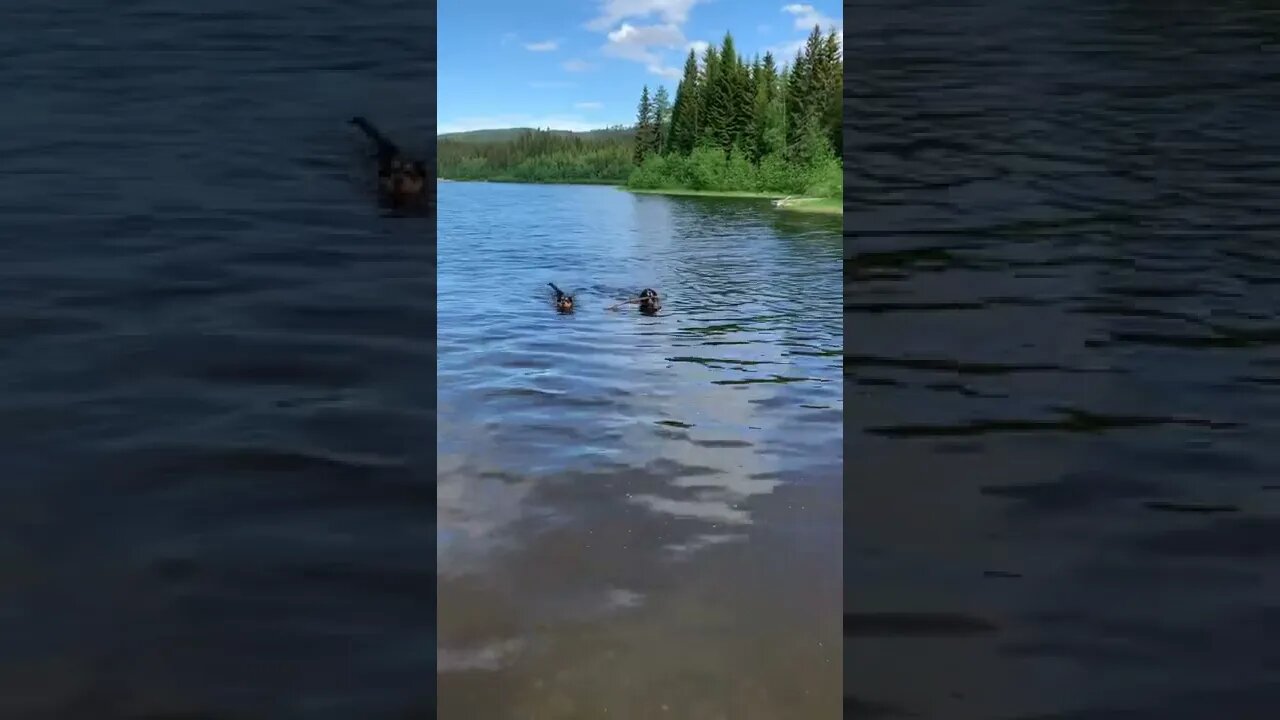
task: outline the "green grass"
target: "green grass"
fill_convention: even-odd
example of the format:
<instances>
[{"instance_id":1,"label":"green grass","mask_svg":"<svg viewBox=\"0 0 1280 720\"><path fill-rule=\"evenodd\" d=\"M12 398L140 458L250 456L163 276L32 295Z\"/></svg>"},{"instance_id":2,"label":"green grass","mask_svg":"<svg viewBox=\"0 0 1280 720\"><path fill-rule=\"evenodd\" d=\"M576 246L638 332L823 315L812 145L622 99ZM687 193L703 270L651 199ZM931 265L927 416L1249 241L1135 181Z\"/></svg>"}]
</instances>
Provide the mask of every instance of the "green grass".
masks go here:
<instances>
[{"instance_id":1,"label":"green grass","mask_svg":"<svg viewBox=\"0 0 1280 720\"><path fill-rule=\"evenodd\" d=\"M719 197L760 198L776 199L784 196L776 193L766 193L750 191L714 191L683 189L629 189L631 193L682 196Z\"/></svg>"},{"instance_id":2,"label":"green grass","mask_svg":"<svg viewBox=\"0 0 1280 720\"><path fill-rule=\"evenodd\" d=\"M775 206L782 210L801 213L836 215L843 215L843 198L796 198L788 200L783 204ZM724 197L782 199L783 195L779 193L766 193L750 191L708 191L681 189L629 189L630 192L641 194L652 194L678 196Z\"/></svg>"},{"instance_id":3,"label":"green grass","mask_svg":"<svg viewBox=\"0 0 1280 720\"><path fill-rule=\"evenodd\" d=\"M551 184L572 185L595 185L620 186L618 180L592 178L582 179L546 180L530 180L501 176L482 178L454 178L442 177L438 179L454 182L489 182L494 183L547 185Z\"/></svg>"}]
</instances>

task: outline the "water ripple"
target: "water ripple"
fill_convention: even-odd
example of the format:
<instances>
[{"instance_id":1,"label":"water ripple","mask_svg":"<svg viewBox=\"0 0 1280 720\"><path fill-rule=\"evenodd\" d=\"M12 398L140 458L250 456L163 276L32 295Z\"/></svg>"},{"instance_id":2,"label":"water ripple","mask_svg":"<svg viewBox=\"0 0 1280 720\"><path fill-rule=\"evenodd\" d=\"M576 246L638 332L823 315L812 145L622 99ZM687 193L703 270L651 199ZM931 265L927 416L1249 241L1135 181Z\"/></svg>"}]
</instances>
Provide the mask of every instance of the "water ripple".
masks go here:
<instances>
[{"instance_id":1,"label":"water ripple","mask_svg":"<svg viewBox=\"0 0 1280 720\"><path fill-rule=\"evenodd\" d=\"M1263 635L1232 630L1269 607L1280 576L1261 561L1274 556L1278 507L1265 488L1280 469L1280 403L1273 394L1280 324L1275 199L1280 183L1280 131L1266 119L1280 113L1275 56L1280 16L1265 3L1242 1L1157 12L1140 2L952 2L928 10L891 0L860 5L846 79L845 384L851 388L846 573L863 591L846 597L846 702L886 717L1264 717L1266 671L1277 659ZM1209 698L1238 692L1230 711Z\"/></svg>"}]
</instances>

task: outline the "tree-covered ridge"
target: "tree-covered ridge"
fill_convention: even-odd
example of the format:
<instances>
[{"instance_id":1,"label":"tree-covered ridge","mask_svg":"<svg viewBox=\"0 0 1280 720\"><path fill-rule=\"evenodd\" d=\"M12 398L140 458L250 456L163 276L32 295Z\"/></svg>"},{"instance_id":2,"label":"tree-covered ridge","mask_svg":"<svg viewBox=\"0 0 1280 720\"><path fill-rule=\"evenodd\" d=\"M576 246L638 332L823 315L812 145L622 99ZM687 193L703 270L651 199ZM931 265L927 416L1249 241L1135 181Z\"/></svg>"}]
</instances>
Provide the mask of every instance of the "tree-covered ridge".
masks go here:
<instances>
[{"instance_id":1,"label":"tree-covered ridge","mask_svg":"<svg viewBox=\"0 0 1280 720\"><path fill-rule=\"evenodd\" d=\"M555 130L518 129L513 131L482 131L498 137L510 132L503 140L439 137L437 143L437 169L440 178L464 180L497 180L521 182L607 183L624 184L635 167L633 160L634 133L632 129L616 127L587 133L573 133Z\"/></svg>"},{"instance_id":2,"label":"tree-covered ridge","mask_svg":"<svg viewBox=\"0 0 1280 720\"><path fill-rule=\"evenodd\" d=\"M747 190L836 197L842 186L840 159L843 69L840 39L833 29L825 35L816 26L789 67L779 68L769 52L748 62L737 53L732 35L727 33L720 47L707 47L700 61L692 49L687 56L682 77L668 111L664 88L651 98L647 86L643 90L637 118L634 156L639 167L627 184L638 189Z\"/></svg>"}]
</instances>

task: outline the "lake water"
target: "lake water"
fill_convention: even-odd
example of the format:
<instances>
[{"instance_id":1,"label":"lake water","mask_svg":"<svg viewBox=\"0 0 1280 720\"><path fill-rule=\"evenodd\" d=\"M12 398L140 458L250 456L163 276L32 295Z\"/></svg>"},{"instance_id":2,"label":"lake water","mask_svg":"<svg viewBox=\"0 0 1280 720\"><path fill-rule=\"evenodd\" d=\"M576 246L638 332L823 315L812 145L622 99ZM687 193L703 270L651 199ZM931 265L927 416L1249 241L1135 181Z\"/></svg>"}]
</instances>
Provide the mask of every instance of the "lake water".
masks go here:
<instances>
[{"instance_id":1,"label":"lake water","mask_svg":"<svg viewBox=\"0 0 1280 720\"><path fill-rule=\"evenodd\" d=\"M852 12L846 83L846 383L848 390L845 665L849 709L861 718L1270 718L1280 706L1280 233L1280 9L1267 2L1181 3L1003 1L954 3L920 13L918 4L872 1Z\"/></svg>"},{"instance_id":2,"label":"lake water","mask_svg":"<svg viewBox=\"0 0 1280 720\"><path fill-rule=\"evenodd\" d=\"M345 122L356 112L371 116L408 149L427 149L434 132L434 13L429 5L408 0L185 4L146 0L106 3L6 3L0 38L5 109L0 115L0 379L0 718L396 718L432 712L431 673L434 666L432 524L434 274L430 218L388 217L373 202L366 146Z\"/></svg>"},{"instance_id":3,"label":"lake water","mask_svg":"<svg viewBox=\"0 0 1280 720\"><path fill-rule=\"evenodd\" d=\"M452 718L832 718L840 716L840 658L842 413L839 219L785 214L763 201L637 196L609 187L444 183L439 184L438 419L439 702L441 717ZM607 308L649 286L664 296L664 309L655 317ZM553 311L548 281L576 295L576 312L564 316Z\"/></svg>"}]
</instances>

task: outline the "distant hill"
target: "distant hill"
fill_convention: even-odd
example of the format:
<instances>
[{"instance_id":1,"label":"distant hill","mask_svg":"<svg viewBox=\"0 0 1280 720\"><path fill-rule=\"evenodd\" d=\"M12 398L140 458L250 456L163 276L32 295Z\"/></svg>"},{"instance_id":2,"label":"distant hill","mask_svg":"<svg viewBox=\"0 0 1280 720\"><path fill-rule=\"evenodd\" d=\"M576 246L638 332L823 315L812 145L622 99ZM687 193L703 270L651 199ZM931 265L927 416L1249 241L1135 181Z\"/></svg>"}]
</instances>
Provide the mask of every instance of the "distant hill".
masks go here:
<instances>
[{"instance_id":1,"label":"distant hill","mask_svg":"<svg viewBox=\"0 0 1280 720\"><path fill-rule=\"evenodd\" d=\"M534 130L534 128L502 128L500 129L486 129L462 132L448 133L437 135L437 140L464 143L493 143L508 142L514 140L523 133ZM567 136L578 136L587 139L603 139L615 136L629 138L635 133L633 128L615 127L579 132L563 130L552 130L552 134Z\"/></svg>"}]
</instances>

